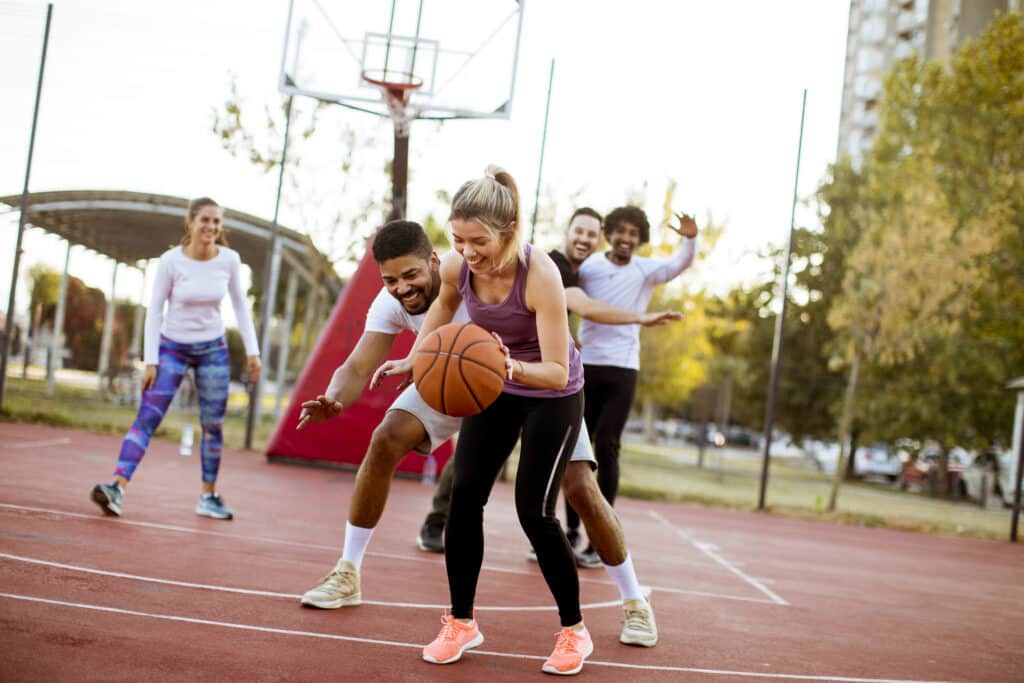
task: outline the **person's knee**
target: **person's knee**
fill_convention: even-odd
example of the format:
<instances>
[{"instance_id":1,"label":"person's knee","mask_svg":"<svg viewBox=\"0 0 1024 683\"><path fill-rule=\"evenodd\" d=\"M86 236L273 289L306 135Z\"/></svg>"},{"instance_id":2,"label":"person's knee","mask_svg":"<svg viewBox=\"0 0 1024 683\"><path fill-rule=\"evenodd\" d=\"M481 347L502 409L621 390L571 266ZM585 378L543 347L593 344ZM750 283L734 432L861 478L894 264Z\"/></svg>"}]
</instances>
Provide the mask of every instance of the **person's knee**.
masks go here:
<instances>
[{"instance_id":1,"label":"person's knee","mask_svg":"<svg viewBox=\"0 0 1024 683\"><path fill-rule=\"evenodd\" d=\"M521 527L526 534L531 539L541 534L544 528L552 525L556 528L558 528L557 518L553 516L548 516L539 511L518 511L518 519Z\"/></svg>"},{"instance_id":2,"label":"person's knee","mask_svg":"<svg viewBox=\"0 0 1024 683\"><path fill-rule=\"evenodd\" d=\"M597 479L589 471L578 477L565 489L566 498L577 514L586 519L591 517L602 505L604 501L604 496L598 485Z\"/></svg>"},{"instance_id":3,"label":"person's knee","mask_svg":"<svg viewBox=\"0 0 1024 683\"><path fill-rule=\"evenodd\" d=\"M368 450L363 462L363 466L376 471L385 470L392 474L403 456L419 444L409 444L409 439L403 436L402 432L392 422L383 422L373 432Z\"/></svg>"},{"instance_id":4,"label":"person's knee","mask_svg":"<svg viewBox=\"0 0 1024 683\"><path fill-rule=\"evenodd\" d=\"M564 495L571 506L578 512L583 506L587 505L594 493L600 495L594 475L589 463L570 463L565 472L562 485Z\"/></svg>"}]
</instances>

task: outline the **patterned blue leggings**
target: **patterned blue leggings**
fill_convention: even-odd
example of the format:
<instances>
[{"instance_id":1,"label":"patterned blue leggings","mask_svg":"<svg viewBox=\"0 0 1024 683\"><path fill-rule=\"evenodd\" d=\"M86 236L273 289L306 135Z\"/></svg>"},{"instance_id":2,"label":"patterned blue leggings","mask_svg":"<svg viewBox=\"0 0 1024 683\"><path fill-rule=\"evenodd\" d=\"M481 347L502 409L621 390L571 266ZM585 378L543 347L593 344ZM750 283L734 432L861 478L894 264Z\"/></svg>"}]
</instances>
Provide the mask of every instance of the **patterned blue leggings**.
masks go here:
<instances>
[{"instance_id":1,"label":"patterned blue leggings","mask_svg":"<svg viewBox=\"0 0 1024 683\"><path fill-rule=\"evenodd\" d=\"M216 481L220 463L223 441L222 426L227 403L230 372L228 348L223 337L210 341L195 343L178 343L161 336L157 376L154 385L143 393L139 414L122 444L115 475L130 479L145 453L152 435L161 422L189 367L194 368L195 383L199 399L202 434L200 444L203 482L212 483Z\"/></svg>"}]
</instances>

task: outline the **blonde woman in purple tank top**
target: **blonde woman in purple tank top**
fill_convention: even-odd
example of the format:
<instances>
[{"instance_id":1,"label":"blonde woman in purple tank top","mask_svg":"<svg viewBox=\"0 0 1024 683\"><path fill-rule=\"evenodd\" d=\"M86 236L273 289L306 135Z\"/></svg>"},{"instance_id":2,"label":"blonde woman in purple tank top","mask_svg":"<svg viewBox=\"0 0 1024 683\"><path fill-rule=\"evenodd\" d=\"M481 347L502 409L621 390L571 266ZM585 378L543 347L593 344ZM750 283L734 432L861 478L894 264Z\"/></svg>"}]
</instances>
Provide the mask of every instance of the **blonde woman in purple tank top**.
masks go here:
<instances>
[{"instance_id":1,"label":"blonde woman in purple tank top","mask_svg":"<svg viewBox=\"0 0 1024 683\"><path fill-rule=\"evenodd\" d=\"M453 197L450 218L453 252L441 263L441 288L424 321L418 341L451 320L463 300L473 321L499 336L508 351L508 378L500 398L480 414L463 419L454 462L455 472L445 540L446 565L451 599L451 613L442 616L443 627L435 640L423 649L424 661L443 665L457 661L464 651L483 643L483 636L472 614L484 549L483 510L497 475L518 439L522 442L515 488L516 508L520 523L537 554L540 569L557 604L561 626L552 655L541 668L547 673L577 674L594 648L580 613L579 585L573 553L554 512L563 473L578 435L582 412L582 365L569 331L564 290L558 268L546 254L523 245L518 193L514 179L501 168L489 167L484 177L466 182ZM406 359L383 363L370 382L374 387L384 375L407 374L415 348Z\"/></svg>"}]
</instances>

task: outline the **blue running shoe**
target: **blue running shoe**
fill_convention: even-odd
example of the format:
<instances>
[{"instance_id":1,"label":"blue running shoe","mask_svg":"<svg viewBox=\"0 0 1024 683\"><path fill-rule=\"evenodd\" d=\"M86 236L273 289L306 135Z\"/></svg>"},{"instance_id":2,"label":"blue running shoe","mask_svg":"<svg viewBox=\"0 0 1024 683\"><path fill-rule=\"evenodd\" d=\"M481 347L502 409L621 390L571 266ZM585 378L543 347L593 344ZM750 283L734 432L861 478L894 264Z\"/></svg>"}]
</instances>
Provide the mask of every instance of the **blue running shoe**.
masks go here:
<instances>
[{"instance_id":1,"label":"blue running shoe","mask_svg":"<svg viewBox=\"0 0 1024 683\"><path fill-rule=\"evenodd\" d=\"M196 515L203 516L219 519L229 520L233 519L233 513L224 503L222 498L215 492L210 494L202 494L196 508Z\"/></svg>"},{"instance_id":2,"label":"blue running shoe","mask_svg":"<svg viewBox=\"0 0 1024 683\"><path fill-rule=\"evenodd\" d=\"M91 494L91 499L103 510L104 514L112 516L120 516L123 491L117 483L110 484L98 484L93 487Z\"/></svg>"}]
</instances>

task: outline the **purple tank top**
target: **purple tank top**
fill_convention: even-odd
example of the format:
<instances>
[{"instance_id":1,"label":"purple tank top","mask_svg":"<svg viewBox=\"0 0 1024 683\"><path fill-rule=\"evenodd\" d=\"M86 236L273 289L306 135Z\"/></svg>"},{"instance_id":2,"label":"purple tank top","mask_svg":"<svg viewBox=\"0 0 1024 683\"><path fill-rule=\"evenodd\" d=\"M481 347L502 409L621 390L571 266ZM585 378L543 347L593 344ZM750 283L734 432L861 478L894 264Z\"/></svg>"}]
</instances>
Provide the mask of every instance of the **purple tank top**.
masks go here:
<instances>
[{"instance_id":1,"label":"purple tank top","mask_svg":"<svg viewBox=\"0 0 1024 683\"><path fill-rule=\"evenodd\" d=\"M498 333L505 345L509 348L511 357L526 362L540 362L541 356L536 326L536 315L526 307L525 291L531 253L531 245L525 245L525 263L519 263L511 290L504 301L498 304L488 304L481 301L472 289L472 274L467 264L463 261L459 277L459 290L470 318L474 323L487 330ZM541 389L506 380L504 392L516 395L538 397L559 397L571 395L579 391L583 385L583 372L580 354L570 336L569 373L567 386L561 390Z\"/></svg>"}]
</instances>

